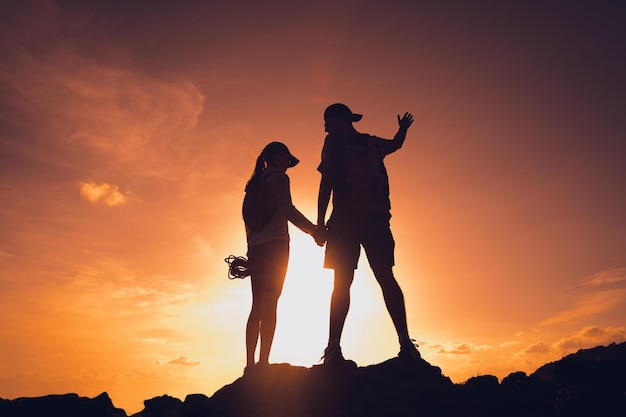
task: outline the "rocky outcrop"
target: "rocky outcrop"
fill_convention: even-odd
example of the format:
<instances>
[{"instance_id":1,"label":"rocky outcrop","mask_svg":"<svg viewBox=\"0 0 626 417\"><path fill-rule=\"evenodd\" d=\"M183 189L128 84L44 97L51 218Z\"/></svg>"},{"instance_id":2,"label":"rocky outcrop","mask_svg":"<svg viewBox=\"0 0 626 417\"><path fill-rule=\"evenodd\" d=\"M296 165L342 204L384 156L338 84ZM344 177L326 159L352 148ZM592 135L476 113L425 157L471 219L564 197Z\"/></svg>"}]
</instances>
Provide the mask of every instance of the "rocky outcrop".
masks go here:
<instances>
[{"instance_id":1,"label":"rocky outcrop","mask_svg":"<svg viewBox=\"0 0 626 417\"><path fill-rule=\"evenodd\" d=\"M408 363L396 357L380 364L360 368L349 362L343 367L315 366L311 368L292 366L288 364L275 364L256 369L219 390L211 397L199 394L188 395L183 401L166 395L145 401L143 410L131 417L377 417L381 416L496 417L556 417L567 416L622 417L626 415L626 343L580 351L559 361L544 365L529 376L522 372L512 373L500 382L495 376L487 375L471 378L462 384L454 384L436 367L423 360ZM125 411L113 407L107 393L90 400L73 394L11 400L0 400L0 417L127 417Z\"/></svg>"},{"instance_id":2,"label":"rocky outcrop","mask_svg":"<svg viewBox=\"0 0 626 417\"><path fill-rule=\"evenodd\" d=\"M92 399L85 397L80 397L76 394L51 395L33 398L20 398L13 400L0 400L0 416L5 417L104 417L127 417L126 413L123 409L115 408L107 393L105 392Z\"/></svg>"},{"instance_id":3,"label":"rocky outcrop","mask_svg":"<svg viewBox=\"0 0 626 417\"><path fill-rule=\"evenodd\" d=\"M381 364L360 368L355 366L337 367L315 366L311 368L293 367L287 364L271 365L265 369L261 369L240 379L216 392L212 398L212 411L217 416L300 416L304 417L325 416L414 415L415 410L420 409L424 411L442 406L441 400L453 392L454 384L446 377L441 374L441 370L423 361L406 363L396 357Z\"/></svg>"}]
</instances>

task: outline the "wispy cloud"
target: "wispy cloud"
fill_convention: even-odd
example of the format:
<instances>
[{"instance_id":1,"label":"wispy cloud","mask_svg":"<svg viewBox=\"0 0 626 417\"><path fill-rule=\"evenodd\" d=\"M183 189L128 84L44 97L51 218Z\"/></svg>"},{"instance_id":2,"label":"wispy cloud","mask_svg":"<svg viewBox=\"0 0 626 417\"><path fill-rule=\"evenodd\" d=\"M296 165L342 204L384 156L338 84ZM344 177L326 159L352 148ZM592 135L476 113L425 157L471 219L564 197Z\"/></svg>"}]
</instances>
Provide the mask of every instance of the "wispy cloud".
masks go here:
<instances>
[{"instance_id":1,"label":"wispy cloud","mask_svg":"<svg viewBox=\"0 0 626 417\"><path fill-rule=\"evenodd\" d=\"M140 279L144 282L130 282L126 285L120 283L110 291L108 301L117 304L121 303L130 305L135 307L148 308L148 307L157 309L166 306L183 303L192 297L192 288L189 284L181 283L172 278L164 276L153 276L146 279Z\"/></svg>"},{"instance_id":2,"label":"wispy cloud","mask_svg":"<svg viewBox=\"0 0 626 417\"><path fill-rule=\"evenodd\" d=\"M10 259L14 257L14 255L8 252L4 251L0 249L0 263L1 263L5 260L6 260Z\"/></svg>"},{"instance_id":3,"label":"wispy cloud","mask_svg":"<svg viewBox=\"0 0 626 417\"><path fill-rule=\"evenodd\" d=\"M178 331L173 329L167 328L154 328L150 329L141 330L138 334L138 339L146 343L161 344L169 342L179 342L186 341L186 338Z\"/></svg>"},{"instance_id":4,"label":"wispy cloud","mask_svg":"<svg viewBox=\"0 0 626 417\"><path fill-rule=\"evenodd\" d=\"M450 347L441 347L438 352L442 354L465 355L475 353L482 350L488 349L489 347L485 345L478 345L470 343L461 343L459 344L453 345Z\"/></svg>"},{"instance_id":5,"label":"wispy cloud","mask_svg":"<svg viewBox=\"0 0 626 417\"><path fill-rule=\"evenodd\" d=\"M626 299L626 268L615 268L601 271L597 273L584 278L580 282L580 286L575 288L575 292L570 298L570 307L553 315L540 323L541 326L547 326L560 325L566 323L580 323L581 321L588 320L593 317L613 310L623 305Z\"/></svg>"},{"instance_id":6,"label":"wispy cloud","mask_svg":"<svg viewBox=\"0 0 626 417\"><path fill-rule=\"evenodd\" d=\"M596 286L600 286L610 284L622 283L626 283L626 268L615 268L601 271L597 273L584 278L582 281L582 285Z\"/></svg>"},{"instance_id":7,"label":"wispy cloud","mask_svg":"<svg viewBox=\"0 0 626 417\"><path fill-rule=\"evenodd\" d=\"M511 341L507 341L500 344L500 347L504 348L508 348L508 347L520 345L522 342L519 340L509 340Z\"/></svg>"},{"instance_id":8,"label":"wispy cloud","mask_svg":"<svg viewBox=\"0 0 626 417\"><path fill-rule=\"evenodd\" d=\"M167 342L167 340L166 339L158 338L144 338L140 340L144 342L144 343L153 344L163 344Z\"/></svg>"},{"instance_id":9,"label":"wispy cloud","mask_svg":"<svg viewBox=\"0 0 626 417\"><path fill-rule=\"evenodd\" d=\"M198 361L191 361L185 356L179 356L181 357L169 361L168 364L176 365L189 366L196 366L200 364L200 362Z\"/></svg>"},{"instance_id":10,"label":"wispy cloud","mask_svg":"<svg viewBox=\"0 0 626 417\"><path fill-rule=\"evenodd\" d=\"M24 17L25 24L12 26L2 35L9 39L4 45L11 59L0 63L0 87L11 93L3 96L5 108L0 120L20 134L0 139L13 149L32 158L93 172L96 168L124 165L126 171L155 176L163 175L169 166L184 165L181 155L186 147L180 146L186 135L196 127L203 110L204 96L193 83L183 79L162 79L148 74L124 57L124 51L110 46L106 37L99 37L96 24L87 16L65 16L62 11L48 3L41 3L52 7L38 8L36 16ZM82 48L84 32L92 35L90 50ZM37 43L40 48L25 48L20 46L27 42ZM80 38L69 36L74 32L83 33ZM33 18L38 24L32 24Z\"/></svg>"},{"instance_id":11,"label":"wispy cloud","mask_svg":"<svg viewBox=\"0 0 626 417\"><path fill-rule=\"evenodd\" d=\"M133 379L142 380L158 380L171 379L171 375L164 373L160 373L153 371L146 371L138 369L133 369L124 375L125 377Z\"/></svg>"}]
</instances>

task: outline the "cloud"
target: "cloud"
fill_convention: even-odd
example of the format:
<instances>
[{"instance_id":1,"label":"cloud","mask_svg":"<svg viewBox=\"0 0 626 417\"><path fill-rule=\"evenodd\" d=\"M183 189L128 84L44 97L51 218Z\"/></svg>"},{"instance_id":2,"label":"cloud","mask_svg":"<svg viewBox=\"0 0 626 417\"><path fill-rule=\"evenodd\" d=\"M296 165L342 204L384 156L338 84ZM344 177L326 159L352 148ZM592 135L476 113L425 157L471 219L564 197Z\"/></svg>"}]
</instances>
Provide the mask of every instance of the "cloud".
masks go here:
<instances>
[{"instance_id":1,"label":"cloud","mask_svg":"<svg viewBox=\"0 0 626 417\"><path fill-rule=\"evenodd\" d=\"M526 355L539 354L543 354L552 352L552 349L550 345L546 343L542 342L538 342L534 344L533 344L527 348L522 351L521 354Z\"/></svg>"},{"instance_id":2,"label":"cloud","mask_svg":"<svg viewBox=\"0 0 626 417\"><path fill-rule=\"evenodd\" d=\"M142 330L138 332L138 339L144 342L149 343L163 344L169 342L182 342L187 340L179 331L173 329L165 328L153 328L151 329Z\"/></svg>"},{"instance_id":3,"label":"cloud","mask_svg":"<svg viewBox=\"0 0 626 417\"><path fill-rule=\"evenodd\" d=\"M511 341L506 341L500 344L500 347L505 348L518 345L522 343L520 340L509 340Z\"/></svg>"},{"instance_id":4,"label":"cloud","mask_svg":"<svg viewBox=\"0 0 626 417\"><path fill-rule=\"evenodd\" d=\"M533 344L519 352L520 356L529 355L540 355L549 354L563 356L581 349L590 348L601 345L607 345L611 343L620 343L626 341L626 328L622 327L608 327L586 326L571 336L562 338L553 343L539 342Z\"/></svg>"},{"instance_id":5,"label":"cloud","mask_svg":"<svg viewBox=\"0 0 626 417\"><path fill-rule=\"evenodd\" d=\"M483 350L488 349L488 346L484 345L477 345L470 343L462 343L455 345L449 349L443 347L437 352L443 354L464 355L474 353Z\"/></svg>"},{"instance_id":6,"label":"cloud","mask_svg":"<svg viewBox=\"0 0 626 417\"><path fill-rule=\"evenodd\" d=\"M80 311L83 318L94 317L106 317L108 322L130 339L144 343L159 344L162 340L166 343L187 341L185 335L177 329L165 327L157 322L170 314L172 310L184 305L198 296L197 288L172 276L148 273L121 259L97 256L83 259L84 263L75 262L52 274L52 278L47 276L42 277L42 283L54 281L54 286L49 289L53 295L45 297L47 310Z\"/></svg>"},{"instance_id":7,"label":"cloud","mask_svg":"<svg viewBox=\"0 0 626 417\"><path fill-rule=\"evenodd\" d=\"M109 293L110 301L113 302L128 304L136 307L147 308L160 308L164 306L170 306L187 302L190 298L194 296L192 286L187 283L181 283L174 279L167 276L152 275L147 281L145 277L140 280L134 279L127 283L118 283Z\"/></svg>"},{"instance_id":8,"label":"cloud","mask_svg":"<svg viewBox=\"0 0 626 417\"><path fill-rule=\"evenodd\" d=\"M583 285L595 286L599 286L603 285L621 283L626 283L626 268L615 268L601 271L597 273L584 278L582 282Z\"/></svg>"},{"instance_id":9,"label":"cloud","mask_svg":"<svg viewBox=\"0 0 626 417\"><path fill-rule=\"evenodd\" d=\"M620 343L626 341L626 328L622 327L607 327L587 326L582 329L573 336L561 339L552 345L553 347L561 351L568 352L574 351L582 348L586 348L613 343Z\"/></svg>"},{"instance_id":10,"label":"cloud","mask_svg":"<svg viewBox=\"0 0 626 417\"><path fill-rule=\"evenodd\" d=\"M187 366L196 366L200 364L200 362L196 361L191 361L185 356L180 356L179 358L172 360L169 361L168 364L178 365Z\"/></svg>"},{"instance_id":11,"label":"cloud","mask_svg":"<svg viewBox=\"0 0 626 417\"><path fill-rule=\"evenodd\" d=\"M140 200L135 194L130 191L123 193L119 190L119 186L106 183L102 183L98 184L94 182L82 182L79 184L80 188L80 195L88 201L92 203L101 203L109 207L113 207L125 205L130 202L139 202Z\"/></svg>"},{"instance_id":12,"label":"cloud","mask_svg":"<svg viewBox=\"0 0 626 417\"><path fill-rule=\"evenodd\" d=\"M11 126L12 136L4 135L0 140L15 150L31 158L89 171L124 166L124 171L151 176L167 175L168 168L184 169L193 146L181 146L190 139L186 135L196 127L204 106L204 96L194 84L184 79L164 79L147 73L126 57L128 53L118 45L112 45L106 36L98 33L99 25L89 15L65 15L63 11L46 2L51 7L24 10L19 22L8 29L0 51L12 58L0 62L0 91L4 91L0 124ZM28 43L37 44L37 48L25 48ZM86 32L94 39L84 39Z\"/></svg>"},{"instance_id":13,"label":"cloud","mask_svg":"<svg viewBox=\"0 0 626 417\"><path fill-rule=\"evenodd\" d=\"M580 294L569 309L559 312L551 317L542 321L539 326L548 326L561 325L565 323L572 323L584 321L603 313L613 310L617 307L622 306L626 297L626 289L609 289L592 292L588 292Z\"/></svg>"},{"instance_id":14,"label":"cloud","mask_svg":"<svg viewBox=\"0 0 626 417\"><path fill-rule=\"evenodd\" d=\"M154 338L144 338L139 340L143 341L144 343L153 344L163 344L167 342L167 340L166 339Z\"/></svg>"},{"instance_id":15,"label":"cloud","mask_svg":"<svg viewBox=\"0 0 626 417\"><path fill-rule=\"evenodd\" d=\"M161 374L153 371L149 371L147 372L136 368L123 375L128 378L140 380L157 380L170 379L171 375L165 373Z\"/></svg>"},{"instance_id":16,"label":"cloud","mask_svg":"<svg viewBox=\"0 0 626 417\"><path fill-rule=\"evenodd\" d=\"M6 260L10 259L14 257L14 255L10 253L0 249L0 263L1 263Z\"/></svg>"}]
</instances>

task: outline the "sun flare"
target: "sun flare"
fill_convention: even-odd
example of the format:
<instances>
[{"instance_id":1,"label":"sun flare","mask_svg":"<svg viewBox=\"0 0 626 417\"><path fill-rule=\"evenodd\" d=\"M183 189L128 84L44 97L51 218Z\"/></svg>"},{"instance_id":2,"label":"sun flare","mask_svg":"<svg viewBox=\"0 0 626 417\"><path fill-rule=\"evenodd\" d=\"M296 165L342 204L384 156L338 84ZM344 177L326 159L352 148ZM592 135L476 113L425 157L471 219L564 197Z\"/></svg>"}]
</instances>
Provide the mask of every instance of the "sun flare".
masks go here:
<instances>
[{"instance_id":1,"label":"sun flare","mask_svg":"<svg viewBox=\"0 0 626 417\"><path fill-rule=\"evenodd\" d=\"M272 349L271 360L277 362L287 362L295 365L310 366L319 360L327 337L329 306L332 289L332 271L323 269L323 248L318 247L310 236L304 234L298 230L291 231L290 260L284 287L279 303L276 335Z\"/></svg>"},{"instance_id":2,"label":"sun flare","mask_svg":"<svg viewBox=\"0 0 626 417\"><path fill-rule=\"evenodd\" d=\"M327 341L328 335L329 308L333 285L333 271L323 268L324 249L317 247L311 238L295 230L291 235L290 259L284 288L279 303L278 310L277 329L270 359L274 362L287 362L294 365L309 366L319 362ZM377 334L380 320L371 320L372 317L385 318L384 305L379 288L366 265L360 265L355 274L355 280L351 289L351 304L342 341L347 345L358 346L359 356L367 356L367 351L379 349L375 339L365 345L357 341L365 339L356 335Z\"/></svg>"}]
</instances>

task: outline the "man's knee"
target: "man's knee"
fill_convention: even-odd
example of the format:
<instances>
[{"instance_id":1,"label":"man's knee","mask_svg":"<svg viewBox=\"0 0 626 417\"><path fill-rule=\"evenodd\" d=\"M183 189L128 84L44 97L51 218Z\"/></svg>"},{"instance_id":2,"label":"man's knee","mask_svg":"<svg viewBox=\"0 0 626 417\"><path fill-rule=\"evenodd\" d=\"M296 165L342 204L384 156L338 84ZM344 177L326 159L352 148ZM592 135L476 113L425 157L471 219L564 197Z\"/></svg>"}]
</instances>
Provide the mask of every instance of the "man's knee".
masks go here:
<instances>
[{"instance_id":1,"label":"man's knee","mask_svg":"<svg viewBox=\"0 0 626 417\"><path fill-rule=\"evenodd\" d=\"M340 269L342 270L336 269L334 277L334 293L344 293L349 292L354 276L354 270L350 269Z\"/></svg>"},{"instance_id":2,"label":"man's knee","mask_svg":"<svg viewBox=\"0 0 626 417\"><path fill-rule=\"evenodd\" d=\"M378 281L385 280L395 280L393 272L392 266L382 262L371 262L370 266L375 277Z\"/></svg>"}]
</instances>

